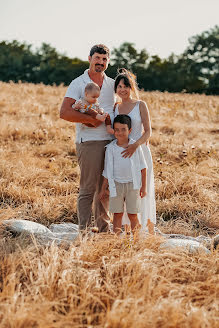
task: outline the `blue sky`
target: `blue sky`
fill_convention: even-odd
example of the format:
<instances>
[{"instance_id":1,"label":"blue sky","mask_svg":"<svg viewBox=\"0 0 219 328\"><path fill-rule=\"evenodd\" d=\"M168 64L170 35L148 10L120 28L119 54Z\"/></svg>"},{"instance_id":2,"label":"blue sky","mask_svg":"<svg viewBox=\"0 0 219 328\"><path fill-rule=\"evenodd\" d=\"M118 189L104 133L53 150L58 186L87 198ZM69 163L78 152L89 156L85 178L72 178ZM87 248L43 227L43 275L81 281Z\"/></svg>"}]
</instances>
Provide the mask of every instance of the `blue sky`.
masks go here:
<instances>
[{"instance_id":1,"label":"blue sky","mask_svg":"<svg viewBox=\"0 0 219 328\"><path fill-rule=\"evenodd\" d=\"M91 1L77 0L40 0L36 1L26 0L0 0L0 41L14 39L31 44L35 47L39 47L44 42L48 43L60 52L72 57L78 57L86 60L91 46L97 43L103 43L112 48L117 47L125 41L132 42L138 50L146 48L150 55L156 54L163 58L173 53L178 54L182 53L188 45L188 38L209 29L219 23L219 0L213 0L141 0L115 0L107 1L95 0Z\"/></svg>"}]
</instances>

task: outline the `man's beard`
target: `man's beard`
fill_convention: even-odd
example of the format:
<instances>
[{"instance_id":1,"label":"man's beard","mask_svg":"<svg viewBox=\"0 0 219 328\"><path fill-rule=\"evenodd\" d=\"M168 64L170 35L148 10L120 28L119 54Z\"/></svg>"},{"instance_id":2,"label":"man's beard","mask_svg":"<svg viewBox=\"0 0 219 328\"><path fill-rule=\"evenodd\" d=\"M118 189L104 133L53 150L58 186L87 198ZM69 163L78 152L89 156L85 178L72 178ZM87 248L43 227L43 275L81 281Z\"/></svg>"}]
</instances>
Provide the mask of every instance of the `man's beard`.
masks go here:
<instances>
[{"instance_id":1,"label":"man's beard","mask_svg":"<svg viewBox=\"0 0 219 328\"><path fill-rule=\"evenodd\" d=\"M100 64L96 65L95 66L95 71L98 72L102 72L104 68L103 65L98 65Z\"/></svg>"}]
</instances>

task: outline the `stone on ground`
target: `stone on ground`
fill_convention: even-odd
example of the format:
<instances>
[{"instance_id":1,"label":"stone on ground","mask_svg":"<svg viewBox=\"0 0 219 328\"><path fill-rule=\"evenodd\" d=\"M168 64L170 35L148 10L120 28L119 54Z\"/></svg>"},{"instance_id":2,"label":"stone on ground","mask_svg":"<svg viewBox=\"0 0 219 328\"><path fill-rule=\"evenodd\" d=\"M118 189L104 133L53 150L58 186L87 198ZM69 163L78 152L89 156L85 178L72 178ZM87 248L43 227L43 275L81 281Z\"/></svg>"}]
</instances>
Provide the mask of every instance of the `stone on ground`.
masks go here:
<instances>
[{"instance_id":1,"label":"stone on ground","mask_svg":"<svg viewBox=\"0 0 219 328\"><path fill-rule=\"evenodd\" d=\"M216 235L213 239L213 245L214 249L218 249L217 248L219 244L219 235Z\"/></svg>"},{"instance_id":2,"label":"stone on ground","mask_svg":"<svg viewBox=\"0 0 219 328\"><path fill-rule=\"evenodd\" d=\"M50 230L54 233L63 233L78 232L78 225L71 223L67 223L67 222L65 223L55 224L51 224L49 227Z\"/></svg>"},{"instance_id":3,"label":"stone on ground","mask_svg":"<svg viewBox=\"0 0 219 328\"><path fill-rule=\"evenodd\" d=\"M207 254L211 253L210 252L207 248L197 241L186 239L168 239L167 241L163 242L160 246L161 249L176 249L181 250L179 249L186 251L184 250L191 252L189 253L194 253L198 251L202 251L206 253Z\"/></svg>"},{"instance_id":4,"label":"stone on ground","mask_svg":"<svg viewBox=\"0 0 219 328\"><path fill-rule=\"evenodd\" d=\"M23 233L36 234L40 234L44 233L45 234L52 235L52 233L48 228L41 224L27 220L19 219L8 219L10 220L6 220L2 221L3 226L9 231L10 231L13 233Z\"/></svg>"},{"instance_id":5,"label":"stone on ground","mask_svg":"<svg viewBox=\"0 0 219 328\"><path fill-rule=\"evenodd\" d=\"M64 241L67 242L71 242L78 237L78 226L70 223L70 227L69 224L52 225L53 232L43 225L38 223L27 220L17 219L9 219L2 222L3 227L14 234L19 234L26 233L24 234L34 235L36 239L40 241L41 244L49 244L53 242L60 244Z\"/></svg>"}]
</instances>

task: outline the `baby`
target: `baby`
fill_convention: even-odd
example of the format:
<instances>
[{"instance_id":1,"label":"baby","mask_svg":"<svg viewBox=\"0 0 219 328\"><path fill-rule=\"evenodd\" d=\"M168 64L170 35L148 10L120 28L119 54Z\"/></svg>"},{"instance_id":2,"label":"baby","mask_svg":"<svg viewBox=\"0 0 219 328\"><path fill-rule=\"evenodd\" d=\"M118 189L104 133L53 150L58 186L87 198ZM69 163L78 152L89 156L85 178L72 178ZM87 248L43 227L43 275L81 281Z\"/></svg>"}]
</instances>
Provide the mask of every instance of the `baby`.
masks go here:
<instances>
[{"instance_id":1,"label":"baby","mask_svg":"<svg viewBox=\"0 0 219 328\"><path fill-rule=\"evenodd\" d=\"M85 89L84 98L77 101L72 105L72 108L86 114L90 115L94 118L103 122L105 121L106 129L108 133L112 134L115 132L114 131L111 126L111 121L110 116L108 113L104 113L103 109L99 107L98 100L99 95L100 97L100 89L99 87L96 83L92 82L86 85ZM91 126L93 125L88 125Z\"/></svg>"}]
</instances>

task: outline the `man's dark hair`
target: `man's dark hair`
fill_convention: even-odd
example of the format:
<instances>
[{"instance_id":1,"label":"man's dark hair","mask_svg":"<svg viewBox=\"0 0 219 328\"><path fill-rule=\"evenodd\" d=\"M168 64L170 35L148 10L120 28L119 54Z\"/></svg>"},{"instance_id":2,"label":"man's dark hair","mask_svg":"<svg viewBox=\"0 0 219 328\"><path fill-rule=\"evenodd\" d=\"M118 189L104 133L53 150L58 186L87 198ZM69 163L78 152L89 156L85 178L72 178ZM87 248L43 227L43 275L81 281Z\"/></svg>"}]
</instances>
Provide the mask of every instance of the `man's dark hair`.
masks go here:
<instances>
[{"instance_id":1,"label":"man's dark hair","mask_svg":"<svg viewBox=\"0 0 219 328\"><path fill-rule=\"evenodd\" d=\"M99 44L95 45L91 48L90 53L91 58L94 53L105 54L109 57L110 56L110 52L109 48L102 44Z\"/></svg>"},{"instance_id":2,"label":"man's dark hair","mask_svg":"<svg viewBox=\"0 0 219 328\"><path fill-rule=\"evenodd\" d=\"M117 115L114 120L113 125L113 129L115 124L115 123L126 124L127 124L129 131L131 128L131 119L128 115L124 114L119 114L121 115Z\"/></svg>"}]
</instances>

